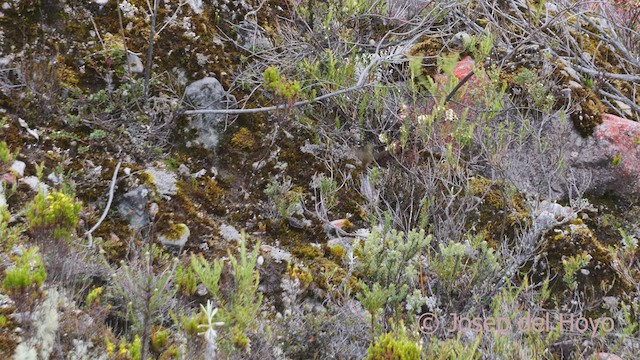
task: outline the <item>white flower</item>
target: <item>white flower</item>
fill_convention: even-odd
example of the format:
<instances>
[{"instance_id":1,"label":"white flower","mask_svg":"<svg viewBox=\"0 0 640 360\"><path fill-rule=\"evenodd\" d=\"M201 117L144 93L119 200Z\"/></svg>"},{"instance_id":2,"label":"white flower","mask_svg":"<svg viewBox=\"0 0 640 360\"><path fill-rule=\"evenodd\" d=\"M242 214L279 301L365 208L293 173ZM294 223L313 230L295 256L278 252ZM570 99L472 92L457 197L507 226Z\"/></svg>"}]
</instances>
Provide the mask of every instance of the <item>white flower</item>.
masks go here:
<instances>
[{"instance_id":1,"label":"white flower","mask_svg":"<svg viewBox=\"0 0 640 360\"><path fill-rule=\"evenodd\" d=\"M447 109L445 113L445 121L452 121L457 120L457 116L455 113L452 109Z\"/></svg>"},{"instance_id":2,"label":"white flower","mask_svg":"<svg viewBox=\"0 0 640 360\"><path fill-rule=\"evenodd\" d=\"M386 144L388 143L388 136L384 133L380 133L378 137L380 142Z\"/></svg>"}]
</instances>

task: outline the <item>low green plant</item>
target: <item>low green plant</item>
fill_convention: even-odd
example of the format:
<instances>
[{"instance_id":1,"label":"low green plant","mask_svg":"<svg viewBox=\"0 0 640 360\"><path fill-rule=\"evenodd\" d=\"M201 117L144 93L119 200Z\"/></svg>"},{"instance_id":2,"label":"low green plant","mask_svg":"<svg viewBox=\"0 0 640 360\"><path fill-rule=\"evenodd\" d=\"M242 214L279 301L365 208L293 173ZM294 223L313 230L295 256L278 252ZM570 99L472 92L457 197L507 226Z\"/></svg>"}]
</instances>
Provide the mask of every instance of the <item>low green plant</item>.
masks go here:
<instances>
[{"instance_id":1,"label":"low green plant","mask_svg":"<svg viewBox=\"0 0 640 360\"><path fill-rule=\"evenodd\" d=\"M355 273L361 280L363 292L358 296L372 316L372 332L374 327L377 314L382 309L382 323L391 317L400 318L404 315L404 307L400 305L407 299L407 295L413 291L418 283L418 277L421 265L420 255L426 253L432 237L423 230L416 231L412 230L407 234L393 230L381 232L374 226L372 232L366 240L358 244L354 250L359 262L355 268Z\"/></svg>"},{"instance_id":2,"label":"low green plant","mask_svg":"<svg viewBox=\"0 0 640 360\"><path fill-rule=\"evenodd\" d=\"M26 215L30 229L39 234L44 236L51 235L56 239L64 239L68 240L75 231L82 206L80 202L76 201L74 197L68 195L63 192L56 191L46 194L41 190L27 208Z\"/></svg>"},{"instance_id":3,"label":"low green plant","mask_svg":"<svg viewBox=\"0 0 640 360\"><path fill-rule=\"evenodd\" d=\"M87 307L91 307L94 303L95 305L101 301L99 299L104 289L103 287L98 287L94 289L88 294L85 302Z\"/></svg>"},{"instance_id":4,"label":"low green plant","mask_svg":"<svg viewBox=\"0 0 640 360\"><path fill-rule=\"evenodd\" d=\"M179 265L176 271L175 282L179 288L181 293L188 296L193 295L196 291L197 285L198 283L195 271L191 267Z\"/></svg>"},{"instance_id":5,"label":"low green plant","mask_svg":"<svg viewBox=\"0 0 640 360\"><path fill-rule=\"evenodd\" d=\"M576 290L577 284L575 277L576 273L587 265L591 261L591 256L586 252L570 257L566 257L562 259L562 262L564 271L563 280L571 290Z\"/></svg>"},{"instance_id":6,"label":"low green plant","mask_svg":"<svg viewBox=\"0 0 640 360\"><path fill-rule=\"evenodd\" d=\"M106 133L105 131L101 129L97 129L97 130L92 131L89 136L90 139L93 140L101 140L105 138L106 137Z\"/></svg>"},{"instance_id":7,"label":"low green plant","mask_svg":"<svg viewBox=\"0 0 640 360\"><path fill-rule=\"evenodd\" d=\"M130 355L132 360L141 360L142 352L141 354L142 348L142 343L140 338L139 335L136 335L133 341L130 345L128 349L129 355Z\"/></svg>"},{"instance_id":8,"label":"low green plant","mask_svg":"<svg viewBox=\"0 0 640 360\"><path fill-rule=\"evenodd\" d=\"M445 286L451 287L456 279L458 279L463 270L464 266L462 263L465 253L466 248L464 244L455 242L451 242L445 246L442 242L439 245L439 253L431 263L431 267L436 274L440 277Z\"/></svg>"},{"instance_id":9,"label":"low green plant","mask_svg":"<svg viewBox=\"0 0 640 360\"><path fill-rule=\"evenodd\" d=\"M409 338L404 327L399 327L401 328L392 333L384 333L376 342L372 343L367 352L366 360L416 360L420 359L421 347Z\"/></svg>"},{"instance_id":10,"label":"low green plant","mask_svg":"<svg viewBox=\"0 0 640 360\"><path fill-rule=\"evenodd\" d=\"M612 166L615 167L619 166L621 164L623 155L621 153L617 153L619 154L614 155L611 162Z\"/></svg>"},{"instance_id":11,"label":"low green plant","mask_svg":"<svg viewBox=\"0 0 640 360\"><path fill-rule=\"evenodd\" d=\"M115 292L128 303L127 316L132 325L134 333L139 337L141 358L145 359L148 355L151 335L151 329L154 324L162 321L162 317L167 313L178 289L174 284L175 274L178 263L177 259L172 260L159 248L154 245L150 246L146 245L141 249L142 251L127 264L123 261L114 278Z\"/></svg>"},{"instance_id":12,"label":"low green plant","mask_svg":"<svg viewBox=\"0 0 640 360\"><path fill-rule=\"evenodd\" d=\"M482 281L495 272L499 267L499 262L494 250L487 243L482 235L469 237L464 243L450 242L446 245L439 243L439 252L436 256L430 257L430 266L434 273L438 275L444 286L448 291L457 287L459 280L463 278L469 282L465 284L465 288L471 287L479 281Z\"/></svg>"},{"instance_id":13,"label":"low green plant","mask_svg":"<svg viewBox=\"0 0 640 360\"><path fill-rule=\"evenodd\" d=\"M15 264L6 269L4 279L2 283L2 289L15 300L19 307L29 308L32 303L38 298L41 292L41 287L47 277L43 261L37 246L23 251L21 255L16 259Z\"/></svg>"},{"instance_id":14,"label":"low green plant","mask_svg":"<svg viewBox=\"0 0 640 360\"><path fill-rule=\"evenodd\" d=\"M259 273L256 268L259 246L259 241L252 252L248 252L246 245L246 238L244 231L238 245L238 255L234 257L229 249L228 254L233 280L232 284L223 292L219 282L224 264L219 260L215 260L213 267L203 257L191 256L191 266L200 280L216 302L220 310L217 318L222 321L229 330L231 338L226 337L220 341L221 347L225 352L230 353L235 349L247 351L250 345L248 335L249 331L255 324L259 309L262 303L262 294L258 293L259 279Z\"/></svg>"},{"instance_id":15,"label":"low green plant","mask_svg":"<svg viewBox=\"0 0 640 360\"><path fill-rule=\"evenodd\" d=\"M275 217L286 218L294 214L303 198L303 193L298 188L294 188L292 185L291 179L287 177L279 181L274 177L267 186L264 191L269 198L272 205L275 209Z\"/></svg>"},{"instance_id":16,"label":"low green plant","mask_svg":"<svg viewBox=\"0 0 640 360\"><path fill-rule=\"evenodd\" d=\"M3 141L0 141L0 162L4 163L5 164L10 164L13 160L13 155L9 149L7 143Z\"/></svg>"},{"instance_id":17,"label":"low green plant","mask_svg":"<svg viewBox=\"0 0 640 360\"><path fill-rule=\"evenodd\" d=\"M277 68L272 66L266 69L263 75L265 83L265 87L270 90L274 92L277 96L284 99L288 101L294 100L298 95L300 91L301 87L297 80L291 81L287 80L286 77L282 76Z\"/></svg>"},{"instance_id":18,"label":"low green plant","mask_svg":"<svg viewBox=\"0 0 640 360\"><path fill-rule=\"evenodd\" d=\"M427 354L425 358L430 359L470 360L481 359L482 355L479 349L482 340L482 336L478 335L472 343L466 343L461 340L459 335L457 339L448 339L444 341L440 341L436 339L432 339L427 351Z\"/></svg>"},{"instance_id":19,"label":"low green plant","mask_svg":"<svg viewBox=\"0 0 640 360\"><path fill-rule=\"evenodd\" d=\"M371 341L374 342L375 334L375 321L378 313L392 296L397 294L395 284L393 284L387 288L381 287L379 283L374 283L370 288L366 284L362 284L362 292L356 295L367 312L369 312L371 319Z\"/></svg>"}]
</instances>

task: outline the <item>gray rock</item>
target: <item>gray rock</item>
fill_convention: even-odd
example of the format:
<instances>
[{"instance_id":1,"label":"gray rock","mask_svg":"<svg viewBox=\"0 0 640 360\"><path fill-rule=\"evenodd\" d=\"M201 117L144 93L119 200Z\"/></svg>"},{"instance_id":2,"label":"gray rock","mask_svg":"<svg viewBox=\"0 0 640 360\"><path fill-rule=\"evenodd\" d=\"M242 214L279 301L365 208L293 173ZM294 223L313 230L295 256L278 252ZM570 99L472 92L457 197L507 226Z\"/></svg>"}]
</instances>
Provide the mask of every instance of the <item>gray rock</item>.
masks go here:
<instances>
[{"instance_id":1,"label":"gray rock","mask_svg":"<svg viewBox=\"0 0 640 360\"><path fill-rule=\"evenodd\" d=\"M203 1L201 0L188 0L188 3L189 5L196 14L201 14L203 11Z\"/></svg>"},{"instance_id":2,"label":"gray rock","mask_svg":"<svg viewBox=\"0 0 640 360\"><path fill-rule=\"evenodd\" d=\"M235 108L236 104L236 100L234 96L227 93L217 79L212 77L206 77L191 84L186 88L185 93L186 98L195 109L204 109L215 110ZM211 150L215 150L219 142L220 135L223 131L227 115L223 114L200 114L191 116L188 127L197 131L197 138L195 142L205 148Z\"/></svg>"},{"instance_id":3,"label":"gray rock","mask_svg":"<svg viewBox=\"0 0 640 360\"><path fill-rule=\"evenodd\" d=\"M131 52L128 52L127 56L127 60L129 65L129 68L132 73L141 73L144 71L144 67L142 61L139 56Z\"/></svg>"},{"instance_id":4,"label":"gray rock","mask_svg":"<svg viewBox=\"0 0 640 360\"><path fill-rule=\"evenodd\" d=\"M273 47L271 40L266 35L265 30L256 23L252 21L243 20L237 27L238 39L244 48L256 52L269 49Z\"/></svg>"},{"instance_id":5,"label":"gray rock","mask_svg":"<svg viewBox=\"0 0 640 360\"><path fill-rule=\"evenodd\" d=\"M56 186L61 184L62 182L62 181L61 177L60 177L53 172L47 176L47 180L49 180L52 184Z\"/></svg>"},{"instance_id":6,"label":"gray rock","mask_svg":"<svg viewBox=\"0 0 640 360\"><path fill-rule=\"evenodd\" d=\"M580 193L599 195L609 192L613 195L623 198L638 198L640 194L640 147L636 142L640 135L640 124L629 120L606 114L602 124L596 127L592 136L584 138L575 130L570 120L560 121L557 116L552 117L544 124L533 130L541 135L541 140L531 139L519 146L515 146L506 151L506 174L519 190L550 200L556 200L574 197ZM553 216L558 215L551 209L546 209Z\"/></svg>"},{"instance_id":7,"label":"gray rock","mask_svg":"<svg viewBox=\"0 0 640 360\"><path fill-rule=\"evenodd\" d=\"M20 180L22 182L28 186L34 191L38 192L43 191L46 195L48 192L49 186L39 180L36 176L28 176Z\"/></svg>"},{"instance_id":8,"label":"gray rock","mask_svg":"<svg viewBox=\"0 0 640 360\"><path fill-rule=\"evenodd\" d=\"M186 176L190 176L191 174L191 170L184 164L180 164L178 168L178 172L182 175Z\"/></svg>"},{"instance_id":9,"label":"gray rock","mask_svg":"<svg viewBox=\"0 0 640 360\"><path fill-rule=\"evenodd\" d=\"M139 229L149 224L149 215L147 209L148 195L149 191L146 186L138 186L138 187L128 192L122 196L117 207L119 213L121 217L127 220L131 228L135 229Z\"/></svg>"},{"instance_id":10,"label":"gray rock","mask_svg":"<svg viewBox=\"0 0 640 360\"><path fill-rule=\"evenodd\" d=\"M11 166L9 170L13 172L19 177L23 177L26 166L26 164L24 162L16 160Z\"/></svg>"},{"instance_id":11,"label":"gray rock","mask_svg":"<svg viewBox=\"0 0 640 360\"><path fill-rule=\"evenodd\" d=\"M260 250L268 254L269 256L274 262L279 263L283 261L290 262L292 258L292 254L285 250L268 245L264 244L260 246Z\"/></svg>"},{"instance_id":12,"label":"gray rock","mask_svg":"<svg viewBox=\"0 0 640 360\"><path fill-rule=\"evenodd\" d=\"M144 171L151 176L151 180L156 187L158 193L165 198L170 199L170 197L177 194L177 179L175 174L171 172L161 169L153 168L149 168Z\"/></svg>"},{"instance_id":13,"label":"gray rock","mask_svg":"<svg viewBox=\"0 0 640 360\"><path fill-rule=\"evenodd\" d=\"M163 246L168 247L179 247L181 251L188 240L190 235L190 231L188 227L184 224L180 223L181 224L176 224L171 227L169 232L158 236L158 240Z\"/></svg>"},{"instance_id":14,"label":"gray rock","mask_svg":"<svg viewBox=\"0 0 640 360\"><path fill-rule=\"evenodd\" d=\"M219 232L220 234L225 240L230 241L239 241L242 237L241 233L236 230L235 227L229 225L223 224L220 227Z\"/></svg>"}]
</instances>

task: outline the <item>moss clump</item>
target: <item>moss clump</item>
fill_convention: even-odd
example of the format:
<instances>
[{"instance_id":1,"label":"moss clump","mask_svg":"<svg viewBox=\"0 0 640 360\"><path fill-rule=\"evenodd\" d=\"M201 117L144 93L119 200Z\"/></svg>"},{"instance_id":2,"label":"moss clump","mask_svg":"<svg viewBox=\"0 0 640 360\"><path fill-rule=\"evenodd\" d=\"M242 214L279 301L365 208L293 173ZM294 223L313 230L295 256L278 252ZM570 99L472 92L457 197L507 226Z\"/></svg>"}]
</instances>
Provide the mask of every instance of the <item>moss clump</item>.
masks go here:
<instances>
[{"instance_id":1,"label":"moss clump","mask_svg":"<svg viewBox=\"0 0 640 360\"><path fill-rule=\"evenodd\" d=\"M167 230L163 232L161 234L171 240L177 240L181 238L185 233L189 231L187 226L185 224L180 223L176 224L171 224Z\"/></svg>"},{"instance_id":2,"label":"moss clump","mask_svg":"<svg viewBox=\"0 0 640 360\"><path fill-rule=\"evenodd\" d=\"M326 245L325 250L330 257L335 261L338 262L343 261L347 253L347 252L342 246L338 245L333 245L335 246L327 246Z\"/></svg>"},{"instance_id":3,"label":"moss clump","mask_svg":"<svg viewBox=\"0 0 640 360\"><path fill-rule=\"evenodd\" d=\"M597 238L591 229L580 221L577 221L573 224L569 224L562 228L555 228L547 233L542 250L548 261L548 266L552 273L559 274L564 274L563 259L575 257L586 252L591 258L589 264L584 268L586 272L577 276L578 288L587 292L596 297L611 295L623 296L632 292L634 288L624 277L620 276L612 265L613 259L611 253Z\"/></svg>"},{"instance_id":4,"label":"moss clump","mask_svg":"<svg viewBox=\"0 0 640 360\"><path fill-rule=\"evenodd\" d=\"M231 143L233 147L243 150L248 150L253 149L256 145L256 141L252 133L246 128L242 127L232 136Z\"/></svg>"},{"instance_id":5,"label":"moss clump","mask_svg":"<svg viewBox=\"0 0 640 360\"><path fill-rule=\"evenodd\" d=\"M468 187L468 195L482 198L484 202L478 207L478 212L469 217L468 227L479 226L483 227L480 230L485 233L485 237L489 242L490 246L494 247L497 245L492 239L503 239L505 235L512 240L515 236L517 228L522 225L526 225L530 219L524 200L521 195L516 192L510 192L502 181L495 181L482 177L477 177L470 180Z\"/></svg>"},{"instance_id":6,"label":"moss clump","mask_svg":"<svg viewBox=\"0 0 640 360\"><path fill-rule=\"evenodd\" d=\"M291 253L301 260L308 260L315 259L319 257L323 256L323 251L320 249L311 245L305 244L295 248Z\"/></svg>"},{"instance_id":7,"label":"moss clump","mask_svg":"<svg viewBox=\"0 0 640 360\"><path fill-rule=\"evenodd\" d=\"M597 96L591 91L583 88L579 88L572 91L572 97L579 105L577 109L570 116L576 130L584 137L590 136L595 128L597 126L603 122L603 115L606 111L605 107Z\"/></svg>"}]
</instances>

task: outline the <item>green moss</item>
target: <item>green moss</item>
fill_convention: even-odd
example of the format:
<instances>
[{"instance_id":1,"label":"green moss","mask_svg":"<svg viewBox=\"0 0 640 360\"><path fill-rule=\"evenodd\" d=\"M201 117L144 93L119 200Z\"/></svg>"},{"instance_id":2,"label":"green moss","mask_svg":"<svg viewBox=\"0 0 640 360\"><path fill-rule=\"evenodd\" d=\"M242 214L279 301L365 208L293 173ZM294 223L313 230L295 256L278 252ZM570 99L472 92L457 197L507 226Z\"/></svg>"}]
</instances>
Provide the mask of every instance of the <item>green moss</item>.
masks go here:
<instances>
[{"instance_id":1,"label":"green moss","mask_svg":"<svg viewBox=\"0 0 640 360\"><path fill-rule=\"evenodd\" d=\"M572 112L570 116L575 128L582 136L586 137L592 134L595 127L602 123L603 119L603 115L606 111L606 107L602 103L597 95L592 90L581 88L572 90L572 100L581 105L576 111Z\"/></svg>"},{"instance_id":2,"label":"green moss","mask_svg":"<svg viewBox=\"0 0 640 360\"><path fill-rule=\"evenodd\" d=\"M292 254L298 258L302 260L306 260L313 259L323 256L323 251L320 249L311 245L303 244L293 249Z\"/></svg>"},{"instance_id":3,"label":"green moss","mask_svg":"<svg viewBox=\"0 0 640 360\"><path fill-rule=\"evenodd\" d=\"M492 247L496 247L498 242L506 236L509 239L513 239L517 231L517 229L524 225L528 225L530 221L525 201L520 194L514 191L509 191L502 181L495 181L482 177L477 177L470 180L468 186L468 196L482 197L483 201L478 208L478 212L470 214L469 220L467 225L470 229L473 228L484 233L487 240Z\"/></svg>"},{"instance_id":4,"label":"green moss","mask_svg":"<svg viewBox=\"0 0 640 360\"><path fill-rule=\"evenodd\" d=\"M577 279L578 289L588 292L591 296L598 297L610 295L623 296L632 292L634 287L624 277L619 275L616 269L612 267L613 260L610 250L601 243L590 228L583 224L571 224L552 230L547 233L542 249L549 263L549 267L553 274L564 274L564 263L567 259L587 254L592 258L585 269L589 272L589 276L578 275Z\"/></svg>"},{"instance_id":5,"label":"green moss","mask_svg":"<svg viewBox=\"0 0 640 360\"><path fill-rule=\"evenodd\" d=\"M177 240L181 238L188 230L188 228L185 224L181 223L177 223L179 224L171 224L168 229L162 232L161 235L162 235L168 238L166 239L173 240Z\"/></svg>"},{"instance_id":6,"label":"green moss","mask_svg":"<svg viewBox=\"0 0 640 360\"><path fill-rule=\"evenodd\" d=\"M334 261L338 262L343 261L347 253L345 249L341 246L339 245L335 245L333 246L327 246L326 245L325 250L327 253Z\"/></svg>"},{"instance_id":7,"label":"green moss","mask_svg":"<svg viewBox=\"0 0 640 360\"><path fill-rule=\"evenodd\" d=\"M47 277L43 262L36 246L32 248L24 251L23 255L17 258L16 261L15 266L8 268L5 273L5 277L2 283L2 287L7 293L12 294L24 292L31 288L35 288L37 290Z\"/></svg>"}]
</instances>

